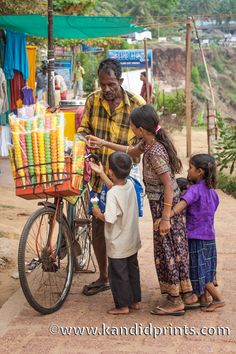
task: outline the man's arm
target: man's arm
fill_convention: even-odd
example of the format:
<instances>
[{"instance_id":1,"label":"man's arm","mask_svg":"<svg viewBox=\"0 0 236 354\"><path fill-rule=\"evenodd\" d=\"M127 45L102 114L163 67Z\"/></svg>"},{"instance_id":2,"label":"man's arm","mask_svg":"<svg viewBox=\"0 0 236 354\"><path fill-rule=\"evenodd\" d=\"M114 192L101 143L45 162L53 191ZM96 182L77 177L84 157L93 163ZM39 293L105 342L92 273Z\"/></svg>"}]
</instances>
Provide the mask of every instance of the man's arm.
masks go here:
<instances>
[{"instance_id":1,"label":"man's arm","mask_svg":"<svg viewBox=\"0 0 236 354\"><path fill-rule=\"evenodd\" d=\"M91 121L91 116L90 118L91 112L91 103L89 97L86 101L84 110L80 127L78 128L77 133L79 133L83 135L84 136L88 135L93 134L93 130L90 123Z\"/></svg>"}]
</instances>

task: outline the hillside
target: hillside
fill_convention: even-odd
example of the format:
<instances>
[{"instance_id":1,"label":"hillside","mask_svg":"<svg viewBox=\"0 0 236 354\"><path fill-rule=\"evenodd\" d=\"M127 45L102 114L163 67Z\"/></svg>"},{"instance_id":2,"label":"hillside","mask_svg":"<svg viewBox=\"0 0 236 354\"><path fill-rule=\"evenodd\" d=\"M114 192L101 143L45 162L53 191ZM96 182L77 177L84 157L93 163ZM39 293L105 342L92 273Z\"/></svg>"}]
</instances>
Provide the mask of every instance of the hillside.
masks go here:
<instances>
[{"instance_id":1,"label":"hillside","mask_svg":"<svg viewBox=\"0 0 236 354\"><path fill-rule=\"evenodd\" d=\"M234 79L236 75L235 58L236 52L236 48L227 48L223 47L213 48L203 48L206 59L212 84L216 102L217 110L221 112L224 117L234 119L236 110L236 83ZM185 82L185 46L172 44L160 44L156 46L152 46L153 52L153 64L154 75L156 78L160 89L173 90L180 88L184 88ZM210 94L208 86L207 79L200 52L197 46L192 49L192 81L193 97L194 117L201 110L205 109L204 97L210 98Z\"/></svg>"}]
</instances>

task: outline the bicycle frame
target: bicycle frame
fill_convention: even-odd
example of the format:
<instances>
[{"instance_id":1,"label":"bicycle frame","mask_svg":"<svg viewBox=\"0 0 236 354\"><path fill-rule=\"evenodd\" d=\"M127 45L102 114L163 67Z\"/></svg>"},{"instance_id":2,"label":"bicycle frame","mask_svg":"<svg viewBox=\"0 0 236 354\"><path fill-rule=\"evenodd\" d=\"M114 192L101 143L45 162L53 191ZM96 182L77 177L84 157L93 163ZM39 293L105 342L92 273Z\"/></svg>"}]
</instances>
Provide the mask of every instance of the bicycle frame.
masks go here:
<instances>
[{"instance_id":1,"label":"bicycle frame","mask_svg":"<svg viewBox=\"0 0 236 354\"><path fill-rule=\"evenodd\" d=\"M49 202L47 201L39 202L38 205L41 206L55 210L55 213L52 222L50 222L49 234L48 241L48 245L50 248L52 258L55 259L60 249L62 236L62 219L64 219L68 225L71 233L70 236L73 243L73 239L71 229L71 222L68 222L68 220L64 214L63 211L63 204L64 206L63 198L55 198L54 203ZM59 216L59 230L57 244L57 248L54 254L52 243L51 235L52 236L57 216ZM36 249L38 250L38 246L37 244L39 235L37 235L36 240ZM40 229L41 224L38 228ZM36 252L39 254L38 251Z\"/></svg>"}]
</instances>

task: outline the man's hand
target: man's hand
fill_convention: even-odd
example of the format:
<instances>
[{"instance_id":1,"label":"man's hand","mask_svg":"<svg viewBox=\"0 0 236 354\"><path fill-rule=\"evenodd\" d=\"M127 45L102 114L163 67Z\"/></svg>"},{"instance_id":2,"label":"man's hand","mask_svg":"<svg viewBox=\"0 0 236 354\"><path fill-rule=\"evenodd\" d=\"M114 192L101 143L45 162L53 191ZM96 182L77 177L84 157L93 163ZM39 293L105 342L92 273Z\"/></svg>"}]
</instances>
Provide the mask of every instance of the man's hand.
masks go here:
<instances>
[{"instance_id":1,"label":"man's hand","mask_svg":"<svg viewBox=\"0 0 236 354\"><path fill-rule=\"evenodd\" d=\"M90 162L91 167L93 171L97 173L99 175L103 173L104 171L103 167L100 161L98 166L96 163L92 162Z\"/></svg>"}]
</instances>

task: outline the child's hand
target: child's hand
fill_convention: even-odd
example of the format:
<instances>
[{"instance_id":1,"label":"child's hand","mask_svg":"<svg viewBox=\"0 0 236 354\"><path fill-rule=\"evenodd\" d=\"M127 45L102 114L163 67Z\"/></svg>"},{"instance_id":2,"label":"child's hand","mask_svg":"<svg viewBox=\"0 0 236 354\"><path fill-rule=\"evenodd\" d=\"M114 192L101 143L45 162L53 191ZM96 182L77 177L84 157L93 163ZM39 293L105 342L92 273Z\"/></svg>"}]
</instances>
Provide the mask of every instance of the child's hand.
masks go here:
<instances>
[{"instance_id":1,"label":"child's hand","mask_svg":"<svg viewBox=\"0 0 236 354\"><path fill-rule=\"evenodd\" d=\"M90 162L91 169L99 175L104 172L103 166L102 165L100 161L98 166L97 164L96 164L92 162Z\"/></svg>"},{"instance_id":2,"label":"child's hand","mask_svg":"<svg viewBox=\"0 0 236 354\"><path fill-rule=\"evenodd\" d=\"M153 224L153 227L154 231L158 231L160 222L161 222L161 218L157 219Z\"/></svg>"},{"instance_id":3,"label":"child's hand","mask_svg":"<svg viewBox=\"0 0 236 354\"><path fill-rule=\"evenodd\" d=\"M101 215L102 214L100 209L97 207L93 208L92 207L92 212L94 217L97 218L99 218Z\"/></svg>"}]
</instances>

